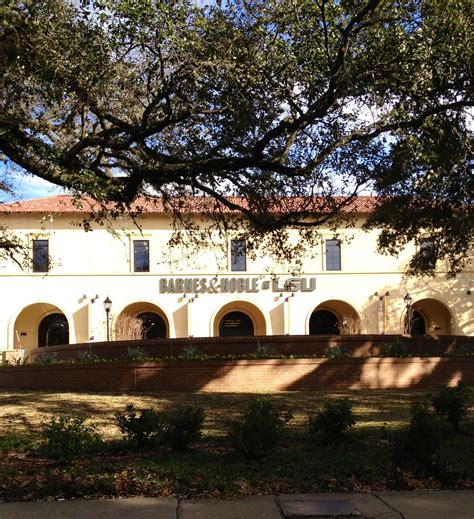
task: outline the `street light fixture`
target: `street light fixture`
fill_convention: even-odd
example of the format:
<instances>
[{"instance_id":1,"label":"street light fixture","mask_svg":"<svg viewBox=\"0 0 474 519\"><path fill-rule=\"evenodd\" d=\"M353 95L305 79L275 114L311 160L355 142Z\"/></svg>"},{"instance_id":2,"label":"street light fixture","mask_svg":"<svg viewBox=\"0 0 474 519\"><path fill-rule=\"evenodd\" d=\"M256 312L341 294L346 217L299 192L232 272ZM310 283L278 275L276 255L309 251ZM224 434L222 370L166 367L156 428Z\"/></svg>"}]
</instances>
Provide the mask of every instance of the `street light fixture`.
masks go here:
<instances>
[{"instance_id":1,"label":"street light fixture","mask_svg":"<svg viewBox=\"0 0 474 519\"><path fill-rule=\"evenodd\" d=\"M412 306L412 298L408 292L404 297L404 301L406 308L406 327L407 333L410 337L411 336Z\"/></svg>"},{"instance_id":2,"label":"street light fixture","mask_svg":"<svg viewBox=\"0 0 474 519\"><path fill-rule=\"evenodd\" d=\"M106 313L106 320L107 340L109 343L110 339L110 313L112 305L112 302L108 296L107 296L105 300L103 301L104 309Z\"/></svg>"}]
</instances>

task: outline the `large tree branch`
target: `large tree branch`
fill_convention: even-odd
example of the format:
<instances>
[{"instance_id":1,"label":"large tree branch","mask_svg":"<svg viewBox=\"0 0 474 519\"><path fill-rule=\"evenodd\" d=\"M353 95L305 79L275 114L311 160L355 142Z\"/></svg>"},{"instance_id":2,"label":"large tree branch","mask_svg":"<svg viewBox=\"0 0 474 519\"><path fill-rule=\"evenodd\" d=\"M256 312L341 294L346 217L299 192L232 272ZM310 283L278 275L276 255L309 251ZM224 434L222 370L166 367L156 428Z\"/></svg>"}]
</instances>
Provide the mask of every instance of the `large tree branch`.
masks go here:
<instances>
[{"instance_id":1,"label":"large tree branch","mask_svg":"<svg viewBox=\"0 0 474 519\"><path fill-rule=\"evenodd\" d=\"M323 117L334 103L337 98L343 69L344 69L346 56L350 45L350 40L358 23L359 23L369 14L373 13L382 0L369 0L364 8L359 11L348 23L342 33L335 60L330 66L330 78L328 86L325 92L313 103L308 108L305 113L298 117L293 121L283 120L275 127L266 133L255 145L253 149L253 155L260 158L266 147L274 140L287 133L291 133L303 129L309 124L317 118Z\"/></svg>"}]
</instances>

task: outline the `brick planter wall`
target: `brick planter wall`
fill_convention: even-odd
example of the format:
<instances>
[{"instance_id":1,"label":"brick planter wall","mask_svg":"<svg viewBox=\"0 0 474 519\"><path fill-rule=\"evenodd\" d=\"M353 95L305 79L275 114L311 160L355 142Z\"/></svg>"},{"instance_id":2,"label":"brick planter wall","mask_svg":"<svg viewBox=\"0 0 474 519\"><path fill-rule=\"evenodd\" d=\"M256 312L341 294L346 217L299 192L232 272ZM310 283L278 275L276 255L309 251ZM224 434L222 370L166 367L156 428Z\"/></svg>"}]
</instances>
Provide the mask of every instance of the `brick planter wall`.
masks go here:
<instances>
[{"instance_id":1,"label":"brick planter wall","mask_svg":"<svg viewBox=\"0 0 474 519\"><path fill-rule=\"evenodd\" d=\"M0 368L0 389L26 389L74 391L176 391L243 392L360 389L433 388L445 383L453 385L461 378L469 385L474 385L474 357L418 357L414 358L356 358L332 360L328 359L273 359L228 361L220 360L198 361L162 361L137 364L103 363L88 365L69 365L6 367Z\"/></svg>"},{"instance_id":2,"label":"brick planter wall","mask_svg":"<svg viewBox=\"0 0 474 519\"><path fill-rule=\"evenodd\" d=\"M376 356L396 341L400 341L408 352L413 355L439 356L460 349L474 353L474 338L465 336L448 336L432 337L428 336L408 337L397 335L351 335L333 336L286 335L278 336L229 337L164 339L141 341L124 341L96 342L45 347L33 350L29 355L32 362L39 354L49 354L58 359L67 359L76 358L78 351L92 350L98 357L112 359L126 355L128 348L139 348L149 356L162 358L181 355L186 348L192 347L202 354L215 355L243 355L255 352L258 347L265 347L279 354L286 355L311 355L322 356L328 347L338 346L351 352L353 357Z\"/></svg>"}]
</instances>

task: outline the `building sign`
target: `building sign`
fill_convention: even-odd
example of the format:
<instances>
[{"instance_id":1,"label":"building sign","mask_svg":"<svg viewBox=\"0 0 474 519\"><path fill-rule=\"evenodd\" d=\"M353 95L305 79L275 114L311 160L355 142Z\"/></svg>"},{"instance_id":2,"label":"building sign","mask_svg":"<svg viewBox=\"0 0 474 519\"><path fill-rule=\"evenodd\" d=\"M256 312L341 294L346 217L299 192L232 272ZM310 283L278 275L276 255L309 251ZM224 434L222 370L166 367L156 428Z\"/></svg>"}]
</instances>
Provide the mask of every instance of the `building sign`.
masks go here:
<instances>
[{"instance_id":1,"label":"building sign","mask_svg":"<svg viewBox=\"0 0 474 519\"><path fill-rule=\"evenodd\" d=\"M163 294L182 294L186 293L205 294L230 293L258 293L262 291L283 292L313 292L316 288L316 278L309 278L291 277L284 280L277 278L269 280L262 279L258 277L227 277L197 278L161 278L159 281L159 292Z\"/></svg>"}]
</instances>

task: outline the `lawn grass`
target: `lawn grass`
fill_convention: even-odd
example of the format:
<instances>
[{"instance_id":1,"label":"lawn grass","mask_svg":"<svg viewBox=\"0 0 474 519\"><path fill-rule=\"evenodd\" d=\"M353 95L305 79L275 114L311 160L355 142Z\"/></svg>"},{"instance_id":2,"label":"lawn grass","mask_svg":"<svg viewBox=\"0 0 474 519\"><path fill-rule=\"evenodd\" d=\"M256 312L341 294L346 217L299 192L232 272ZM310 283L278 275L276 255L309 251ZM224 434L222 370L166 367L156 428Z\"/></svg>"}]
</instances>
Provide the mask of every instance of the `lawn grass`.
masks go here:
<instances>
[{"instance_id":1,"label":"lawn grass","mask_svg":"<svg viewBox=\"0 0 474 519\"><path fill-rule=\"evenodd\" d=\"M283 392L263 395L292 412L295 417L289 422L284 440L276 451L264 457L252 460L243 459L233 452L226 441L226 428L229 420L237 418L252 394L194 393L114 394L3 391L0 395L0 499L34 499L129 495L225 496L289 492L336 491L364 491L390 489L433 488L474 488L474 420L472 410L459 435L450 434L443 451L443 459L431 466L420 466L408 459L400 460L401 429L409 423L411 403L429 401L429 393L418 391L363 391L316 392ZM189 452L173 453L164 448L133 449L124 445L113 414L122 410L129 401L138 408L153 407L158 410L168 410L179 404L190 404L204 408L206 418L202 441ZM83 415L95 422L106 443L100 452L67 464L45 459L33 447L38 444L42 421L61 415ZM323 445L310 441L307 434L308 416L329 399L348 396L353 402L358 423L343 444Z\"/></svg>"}]
</instances>

